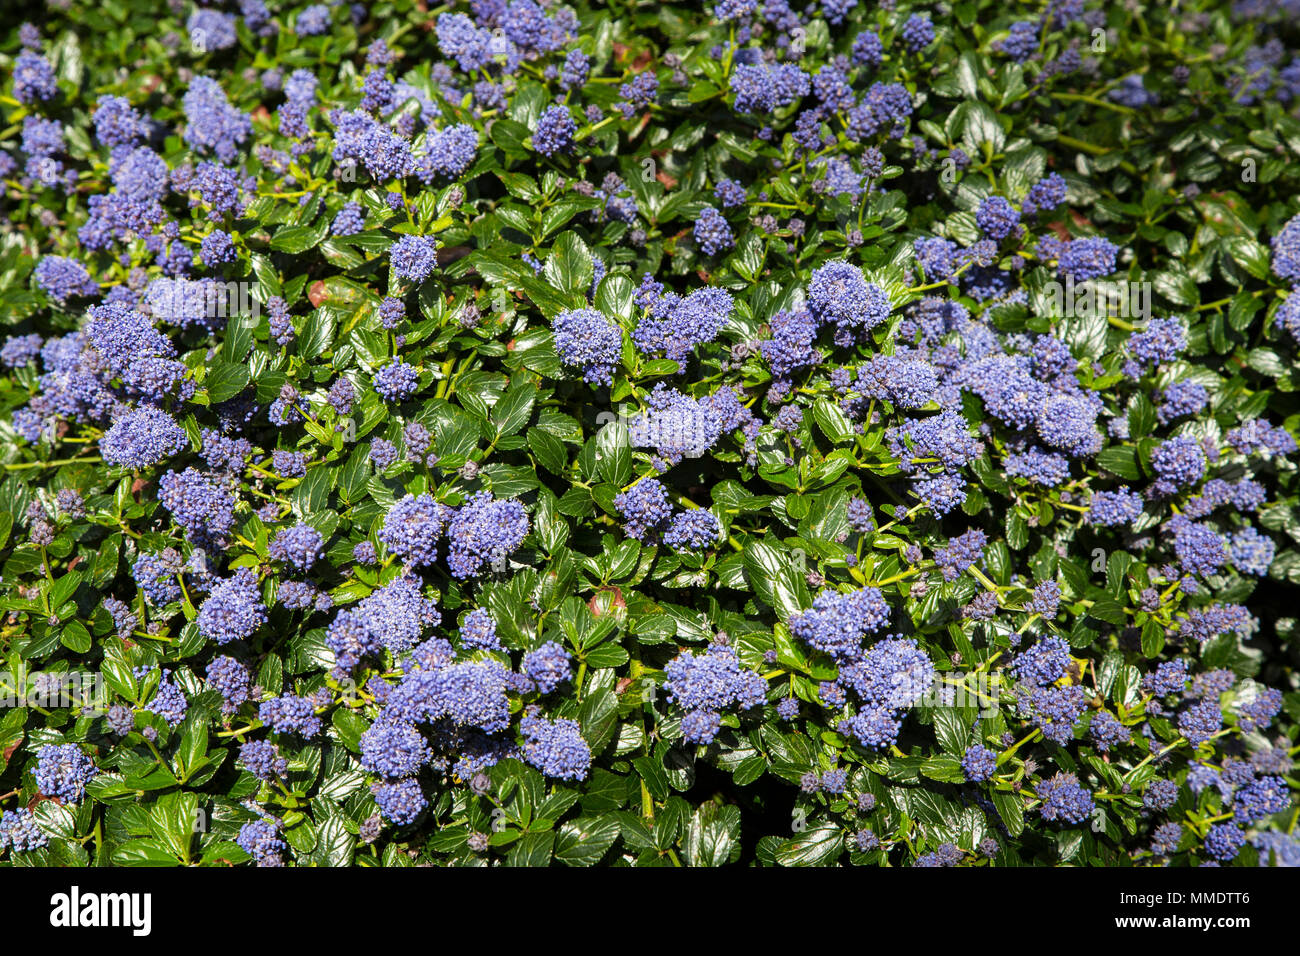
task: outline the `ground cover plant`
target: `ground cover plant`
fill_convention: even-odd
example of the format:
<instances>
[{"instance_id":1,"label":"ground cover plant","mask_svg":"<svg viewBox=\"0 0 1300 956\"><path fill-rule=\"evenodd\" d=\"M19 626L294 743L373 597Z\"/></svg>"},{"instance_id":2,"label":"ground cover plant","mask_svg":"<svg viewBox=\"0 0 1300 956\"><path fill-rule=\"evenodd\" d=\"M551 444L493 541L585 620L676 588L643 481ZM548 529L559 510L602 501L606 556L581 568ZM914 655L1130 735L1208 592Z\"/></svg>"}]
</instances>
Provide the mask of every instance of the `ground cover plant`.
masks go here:
<instances>
[{"instance_id":1,"label":"ground cover plant","mask_svg":"<svg viewBox=\"0 0 1300 956\"><path fill-rule=\"evenodd\" d=\"M720 0L714 4L499 1L347 3L56 1L0 32L0 373L0 862L17 865L439 865L1266 866L1298 863L1296 584L1300 579L1295 350L1300 346L1300 61L1295 2L1049 3Z\"/></svg>"}]
</instances>

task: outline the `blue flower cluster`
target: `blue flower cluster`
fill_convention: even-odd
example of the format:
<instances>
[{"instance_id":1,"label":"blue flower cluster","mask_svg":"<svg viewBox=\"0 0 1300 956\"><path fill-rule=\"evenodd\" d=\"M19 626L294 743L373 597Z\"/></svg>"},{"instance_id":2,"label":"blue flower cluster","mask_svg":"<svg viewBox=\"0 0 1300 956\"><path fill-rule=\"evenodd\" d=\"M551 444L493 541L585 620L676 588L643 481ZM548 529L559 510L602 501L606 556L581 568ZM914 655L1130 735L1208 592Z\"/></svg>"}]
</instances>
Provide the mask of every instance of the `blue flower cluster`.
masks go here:
<instances>
[{"instance_id":1,"label":"blue flower cluster","mask_svg":"<svg viewBox=\"0 0 1300 956\"><path fill-rule=\"evenodd\" d=\"M261 589L256 573L247 566L235 569L230 577L216 583L198 610L197 623L200 634L205 638L222 645L249 637L268 620L267 610L262 601Z\"/></svg>"},{"instance_id":2,"label":"blue flower cluster","mask_svg":"<svg viewBox=\"0 0 1300 956\"><path fill-rule=\"evenodd\" d=\"M555 348L564 364L578 368L584 380L592 384L612 384L614 371L621 360L623 339L621 328L597 310L588 308L562 312L553 322Z\"/></svg>"},{"instance_id":3,"label":"blue flower cluster","mask_svg":"<svg viewBox=\"0 0 1300 956\"><path fill-rule=\"evenodd\" d=\"M686 651L666 665L664 686L669 700L682 708L681 731L686 740L693 743L706 744L713 742L720 729L722 712L732 708L746 710L762 704L766 696L767 685L761 676L742 667L734 649L717 641L701 653Z\"/></svg>"},{"instance_id":4,"label":"blue flower cluster","mask_svg":"<svg viewBox=\"0 0 1300 956\"><path fill-rule=\"evenodd\" d=\"M42 794L70 803L78 803L85 797L87 784L100 772L90 757L77 744L46 744L37 751L37 764L34 775L37 786Z\"/></svg>"},{"instance_id":5,"label":"blue flower cluster","mask_svg":"<svg viewBox=\"0 0 1300 956\"><path fill-rule=\"evenodd\" d=\"M85 41L78 0L62 1L7 40L3 190L5 462L10 517L0 537L12 650L53 673L93 664L107 677L109 707L30 722L0 814L0 851L82 857L93 813L54 828L35 802L105 800L101 860L138 834L120 822L120 791L159 801L150 770L160 758L221 809L202 856L276 866L339 854L371 865L407 858L462 864L582 854L647 864L704 852L693 834L730 818L692 807L683 758L728 773L758 861L836 853L852 864L963 866L1039 863L1072 853L1121 864L1294 862L1294 699L1277 658L1293 627L1280 594L1297 578L1294 349L1300 342L1300 228L1290 167L1267 157L1250 191L1192 136L1267 112L1282 141L1300 96L1300 63L1274 3L1144 10L1150 22L1101 57L1088 45L1138 15L1079 0L1048 0L1033 9L722 0L665 15L527 0L469 0L405 24L355 4L209 4L160 12L158 36L132 34L146 86L122 82L117 25L103 52ZM781 787L832 841L750 833ZM498 819L510 789L530 798L533 823ZM1153 141L1178 144L1179 164L1151 164ZM1175 33L1158 70L1133 58ZM657 821L646 841L631 818Z\"/></svg>"}]
</instances>

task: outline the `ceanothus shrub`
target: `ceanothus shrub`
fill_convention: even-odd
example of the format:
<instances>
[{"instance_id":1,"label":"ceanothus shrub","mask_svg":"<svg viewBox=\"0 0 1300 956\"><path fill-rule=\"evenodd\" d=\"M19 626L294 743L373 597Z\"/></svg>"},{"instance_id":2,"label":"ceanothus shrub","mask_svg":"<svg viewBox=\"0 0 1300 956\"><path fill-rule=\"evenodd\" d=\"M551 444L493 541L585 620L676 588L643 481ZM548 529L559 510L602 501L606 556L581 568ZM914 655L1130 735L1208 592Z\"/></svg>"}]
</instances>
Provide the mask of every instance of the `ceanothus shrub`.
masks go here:
<instances>
[{"instance_id":1,"label":"ceanothus shrub","mask_svg":"<svg viewBox=\"0 0 1300 956\"><path fill-rule=\"evenodd\" d=\"M0 154L0 464L0 657L23 697L0 710L0 860L29 864L488 865L1296 865L1296 586L1300 579L1296 351L1300 344L1300 71L1288 3L964 4L751 1L617 5L506 0L437 6L244 2L103 5L67 0L3 37Z\"/></svg>"}]
</instances>

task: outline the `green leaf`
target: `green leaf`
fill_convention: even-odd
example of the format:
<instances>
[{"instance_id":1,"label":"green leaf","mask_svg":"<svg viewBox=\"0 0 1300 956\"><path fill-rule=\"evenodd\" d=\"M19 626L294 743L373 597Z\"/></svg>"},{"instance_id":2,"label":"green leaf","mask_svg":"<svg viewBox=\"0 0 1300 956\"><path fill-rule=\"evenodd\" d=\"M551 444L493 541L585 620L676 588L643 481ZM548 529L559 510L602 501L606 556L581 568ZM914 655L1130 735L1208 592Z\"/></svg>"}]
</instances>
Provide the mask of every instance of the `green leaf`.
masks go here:
<instances>
[{"instance_id":1,"label":"green leaf","mask_svg":"<svg viewBox=\"0 0 1300 956\"><path fill-rule=\"evenodd\" d=\"M127 867L172 867L180 865L180 861L170 849L160 841L152 838L131 840L113 849L111 859L115 865Z\"/></svg>"},{"instance_id":2,"label":"green leaf","mask_svg":"<svg viewBox=\"0 0 1300 956\"><path fill-rule=\"evenodd\" d=\"M317 829L316 847L311 859L319 866L332 867L351 866L356 841L355 837L347 828L341 816L331 816Z\"/></svg>"},{"instance_id":3,"label":"green leaf","mask_svg":"<svg viewBox=\"0 0 1300 956\"><path fill-rule=\"evenodd\" d=\"M710 867L720 866L735 860L740 855L740 809L732 805L722 806L712 803L706 803L697 809L689 824L684 841L685 857L691 866Z\"/></svg>"},{"instance_id":4,"label":"green leaf","mask_svg":"<svg viewBox=\"0 0 1300 956\"><path fill-rule=\"evenodd\" d=\"M93 644L91 636L84 624L76 620L72 620L64 628L60 638L63 645L75 653L87 653L91 648Z\"/></svg>"},{"instance_id":5,"label":"green leaf","mask_svg":"<svg viewBox=\"0 0 1300 956\"><path fill-rule=\"evenodd\" d=\"M925 759L920 766L920 772L925 776L935 780L951 783L964 783L966 778L962 769L960 760L954 756L936 756Z\"/></svg>"},{"instance_id":6,"label":"green leaf","mask_svg":"<svg viewBox=\"0 0 1300 956\"><path fill-rule=\"evenodd\" d=\"M549 865L552 848L555 841L555 832L527 833L513 845L508 857L509 865L517 867L537 867Z\"/></svg>"},{"instance_id":7,"label":"green leaf","mask_svg":"<svg viewBox=\"0 0 1300 956\"><path fill-rule=\"evenodd\" d=\"M1003 823L1012 837L1018 837L1024 829L1024 807L1021 797L1016 793L994 790L992 794L992 799Z\"/></svg>"},{"instance_id":8,"label":"green leaf","mask_svg":"<svg viewBox=\"0 0 1300 956\"><path fill-rule=\"evenodd\" d=\"M950 138L961 139L970 147L970 153L981 154L985 143L994 151L999 152L1005 140L1005 134L995 112L986 104L978 100L963 100L951 114L947 122Z\"/></svg>"},{"instance_id":9,"label":"green leaf","mask_svg":"<svg viewBox=\"0 0 1300 956\"><path fill-rule=\"evenodd\" d=\"M571 866L594 866L617 839L620 831L618 820L612 816L594 817L579 817L560 826L554 847L554 859Z\"/></svg>"},{"instance_id":10,"label":"green leaf","mask_svg":"<svg viewBox=\"0 0 1300 956\"><path fill-rule=\"evenodd\" d=\"M491 126L489 133L492 142L507 152L517 152L522 153L529 150L523 143L534 133L528 127L514 120L499 120Z\"/></svg>"},{"instance_id":11,"label":"green leaf","mask_svg":"<svg viewBox=\"0 0 1300 956\"><path fill-rule=\"evenodd\" d=\"M541 199L541 193L535 181L530 177L521 173L503 171L497 169L496 174L512 195L530 204L534 204Z\"/></svg>"},{"instance_id":12,"label":"green leaf","mask_svg":"<svg viewBox=\"0 0 1300 956\"><path fill-rule=\"evenodd\" d=\"M784 621L811 605L811 601L803 571L790 556L761 541L754 540L745 545L744 564L747 579L756 594L765 602L775 608Z\"/></svg>"},{"instance_id":13,"label":"green leaf","mask_svg":"<svg viewBox=\"0 0 1300 956\"><path fill-rule=\"evenodd\" d=\"M1199 294L1196 283L1181 265L1171 264L1165 269L1156 273L1152 284L1156 292L1178 305L1185 306L1193 306L1199 302Z\"/></svg>"},{"instance_id":14,"label":"green leaf","mask_svg":"<svg viewBox=\"0 0 1300 956\"><path fill-rule=\"evenodd\" d=\"M245 365L217 361L208 368L204 383L208 393L209 401L214 404L225 401L237 395L246 388L249 382L249 371Z\"/></svg>"},{"instance_id":15,"label":"green leaf","mask_svg":"<svg viewBox=\"0 0 1300 956\"><path fill-rule=\"evenodd\" d=\"M975 708L940 707L934 710L934 722L936 737L946 752L960 757L964 755L970 741L970 732L976 713Z\"/></svg>"},{"instance_id":16,"label":"green leaf","mask_svg":"<svg viewBox=\"0 0 1300 956\"><path fill-rule=\"evenodd\" d=\"M297 342L297 351L302 358L310 360L320 356L332 347L336 326L333 310L317 309L307 315Z\"/></svg>"},{"instance_id":17,"label":"green leaf","mask_svg":"<svg viewBox=\"0 0 1300 956\"><path fill-rule=\"evenodd\" d=\"M535 428L528 430L527 435L528 444L539 464L555 475L563 475L569 462L563 443L547 432L540 429Z\"/></svg>"},{"instance_id":18,"label":"green leaf","mask_svg":"<svg viewBox=\"0 0 1300 956\"><path fill-rule=\"evenodd\" d=\"M1130 481L1136 481L1142 476L1137 461L1136 449L1129 447L1112 447L1103 449L1097 456L1097 462L1100 467L1120 477Z\"/></svg>"},{"instance_id":19,"label":"green leaf","mask_svg":"<svg viewBox=\"0 0 1300 956\"><path fill-rule=\"evenodd\" d=\"M497 437L515 434L526 424L531 416L538 389L532 382L522 381L512 384L492 408L492 421L496 428Z\"/></svg>"},{"instance_id":20,"label":"green leaf","mask_svg":"<svg viewBox=\"0 0 1300 956\"><path fill-rule=\"evenodd\" d=\"M277 251L295 254L302 253L320 244L328 233L328 223L323 219L317 226L285 226L280 228L273 237L270 243L271 248Z\"/></svg>"},{"instance_id":21,"label":"green leaf","mask_svg":"<svg viewBox=\"0 0 1300 956\"><path fill-rule=\"evenodd\" d=\"M630 480L632 472L632 458L630 436L627 426L619 421L612 421L603 426L596 436L596 459L597 471L604 481L620 488Z\"/></svg>"},{"instance_id":22,"label":"green leaf","mask_svg":"<svg viewBox=\"0 0 1300 956\"><path fill-rule=\"evenodd\" d=\"M524 278L520 280L521 288L548 319L552 319L562 312L581 307L585 304L585 298L577 293L566 293L558 289L548 281L532 278Z\"/></svg>"},{"instance_id":23,"label":"green leaf","mask_svg":"<svg viewBox=\"0 0 1300 956\"><path fill-rule=\"evenodd\" d=\"M856 432L854 425L850 422L838 405L825 398L820 398L813 404L813 416L819 427L829 440L836 444L840 444L850 441Z\"/></svg>"},{"instance_id":24,"label":"green leaf","mask_svg":"<svg viewBox=\"0 0 1300 956\"><path fill-rule=\"evenodd\" d=\"M790 867L823 866L833 863L843 851L843 835L839 828L824 827L810 830L784 842L776 851L776 862L781 865Z\"/></svg>"},{"instance_id":25,"label":"green leaf","mask_svg":"<svg viewBox=\"0 0 1300 956\"><path fill-rule=\"evenodd\" d=\"M1257 279L1266 279L1270 270L1268 249L1249 236L1226 236L1221 241L1224 247L1235 262Z\"/></svg>"},{"instance_id":26,"label":"green leaf","mask_svg":"<svg viewBox=\"0 0 1300 956\"><path fill-rule=\"evenodd\" d=\"M345 709L339 709L334 711L330 721L339 735L340 739L347 748L355 753L359 753L359 742L362 735L369 727L371 723L359 714Z\"/></svg>"},{"instance_id":27,"label":"green leaf","mask_svg":"<svg viewBox=\"0 0 1300 956\"><path fill-rule=\"evenodd\" d=\"M594 307L607 316L611 317L625 325L634 321L637 315L637 308L635 304L635 287L631 280L620 274L610 274L601 281L594 298Z\"/></svg>"},{"instance_id":28,"label":"green leaf","mask_svg":"<svg viewBox=\"0 0 1300 956\"><path fill-rule=\"evenodd\" d=\"M585 294L591 285L593 274L592 256L588 247L575 232L565 232L557 240L544 266L543 275L556 289L571 294Z\"/></svg>"}]
</instances>

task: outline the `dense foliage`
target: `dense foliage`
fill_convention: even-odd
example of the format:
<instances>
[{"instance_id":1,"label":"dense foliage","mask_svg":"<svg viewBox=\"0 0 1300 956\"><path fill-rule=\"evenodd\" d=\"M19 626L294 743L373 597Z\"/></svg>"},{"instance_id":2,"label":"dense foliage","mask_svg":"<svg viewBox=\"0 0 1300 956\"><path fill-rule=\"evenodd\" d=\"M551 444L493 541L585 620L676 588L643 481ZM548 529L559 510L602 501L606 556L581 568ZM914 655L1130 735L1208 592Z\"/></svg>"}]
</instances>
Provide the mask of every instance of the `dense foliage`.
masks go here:
<instances>
[{"instance_id":1,"label":"dense foliage","mask_svg":"<svg viewBox=\"0 0 1300 956\"><path fill-rule=\"evenodd\" d=\"M1294 585L1300 581L1296 373L1300 272L1300 60L1294 0L1154 4L719 0L714 5L473 0L468 4L54 0L3 31L0 414L0 671L0 858L16 865L719 865L1296 865L1298 683Z\"/></svg>"}]
</instances>

